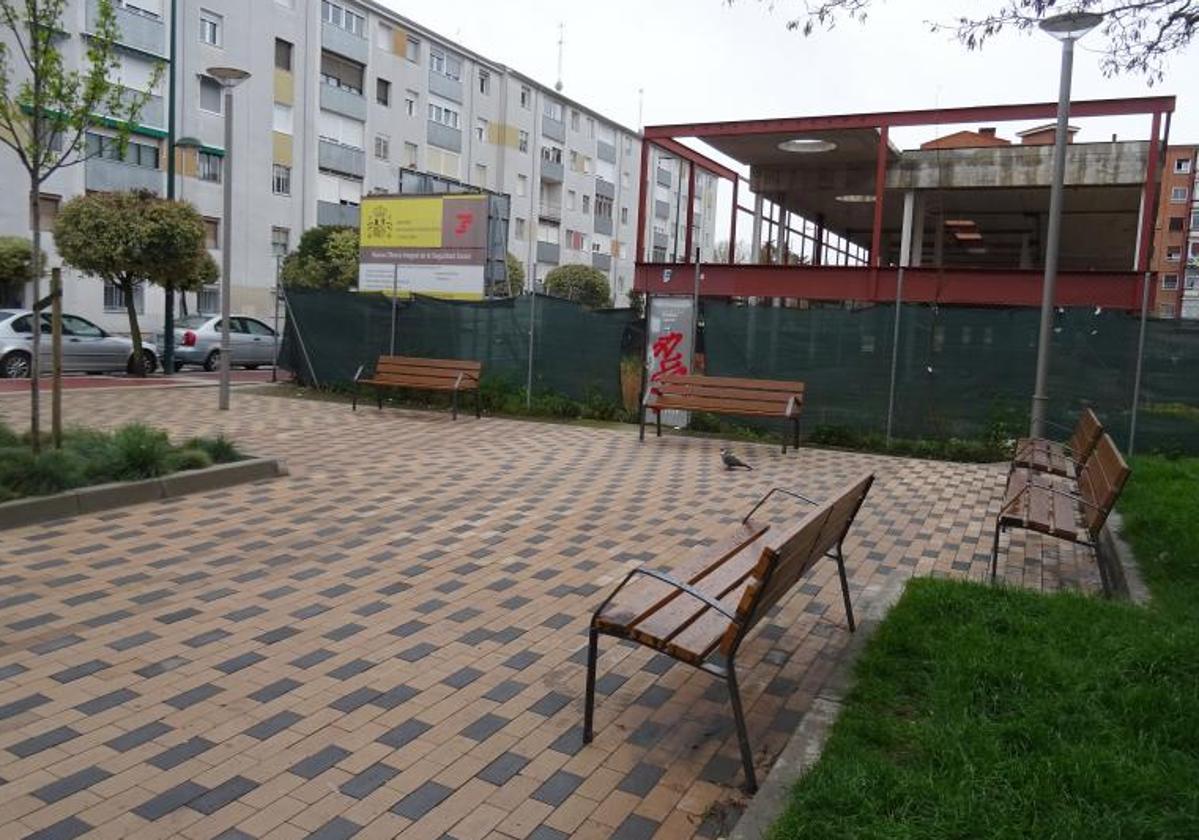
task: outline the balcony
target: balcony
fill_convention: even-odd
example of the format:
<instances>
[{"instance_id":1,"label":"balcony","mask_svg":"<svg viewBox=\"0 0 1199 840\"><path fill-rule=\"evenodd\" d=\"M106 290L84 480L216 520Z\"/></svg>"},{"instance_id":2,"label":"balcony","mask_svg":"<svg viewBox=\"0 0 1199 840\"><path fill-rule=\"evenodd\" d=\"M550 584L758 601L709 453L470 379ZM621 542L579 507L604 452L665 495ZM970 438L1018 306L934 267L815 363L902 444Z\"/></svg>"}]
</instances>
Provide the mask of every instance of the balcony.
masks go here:
<instances>
[{"instance_id":1,"label":"balcony","mask_svg":"<svg viewBox=\"0 0 1199 840\"><path fill-rule=\"evenodd\" d=\"M356 205L346 205L328 202L317 201L317 224L321 226L335 226L358 227L360 208Z\"/></svg>"},{"instance_id":2,"label":"balcony","mask_svg":"<svg viewBox=\"0 0 1199 840\"><path fill-rule=\"evenodd\" d=\"M463 85L461 80L452 79L438 72L430 70L429 77L429 89L430 93L458 103L463 103Z\"/></svg>"},{"instance_id":3,"label":"balcony","mask_svg":"<svg viewBox=\"0 0 1199 840\"><path fill-rule=\"evenodd\" d=\"M368 62L370 49L370 45L368 40L351 33L342 28L326 22L322 22L321 47L364 65Z\"/></svg>"},{"instance_id":4,"label":"balcony","mask_svg":"<svg viewBox=\"0 0 1199 840\"><path fill-rule=\"evenodd\" d=\"M560 221L562 217L562 207L560 202L556 201L549 201L544 199L539 202L538 215L543 218Z\"/></svg>"},{"instance_id":5,"label":"balcony","mask_svg":"<svg viewBox=\"0 0 1199 840\"><path fill-rule=\"evenodd\" d=\"M654 231L652 244L654 248L660 248L665 249L668 245L669 239L667 234L658 231Z\"/></svg>"},{"instance_id":6,"label":"balcony","mask_svg":"<svg viewBox=\"0 0 1199 840\"><path fill-rule=\"evenodd\" d=\"M360 94L354 93L347 89L323 83L319 85L320 91L320 107L361 121L367 120L368 106L367 100Z\"/></svg>"},{"instance_id":7,"label":"balcony","mask_svg":"<svg viewBox=\"0 0 1199 840\"><path fill-rule=\"evenodd\" d=\"M668 202L660 200L655 200L654 207L654 217L660 219L668 219L670 215L670 205Z\"/></svg>"},{"instance_id":8,"label":"balcony","mask_svg":"<svg viewBox=\"0 0 1199 840\"><path fill-rule=\"evenodd\" d=\"M124 46L162 57L166 57L166 40L165 25L162 18L135 11L130 8L113 4L117 26L120 32L119 43ZM87 0L87 28L89 32L95 32L99 9L99 0Z\"/></svg>"},{"instance_id":9,"label":"balcony","mask_svg":"<svg viewBox=\"0 0 1199 840\"><path fill-rule=\"evenodd\" d=\"M318 147L318 166L322 169L359 178L363 178L365 174L365 154L364 150L340 144L321 138Z\"/></svg>"},{"instance_id":10,"label":"balcony","mask_svg":"<svg viewBox=\"0 0 1199 840\"><path fill-rule=\"evenodd\" d=\"M564 178L564 167L562 163L548 160L543 158L541 164L541 177L543 181L555 183L562 183Z\"/></svg>"},{"instance_id":11,"label":"balcony","mask_svg":"<svg viewBox=\"0 0 1199 840\"><path fill-rule=\"evenodd\" d=\"M564 122L544 115L542 117L542 132L543 136L561 143L565 141L566 134Z\"/></svg>"},{"instance_id":12,"label":"balcony","mask_svg":"<svg viewBox=\"0 0 1199 840\"><path fill-rule=\"evenodd\" d=\"M595 183L595 195L598 197L604 197L611 199L615 199L615 184L609 182L602 178L597 177Z\"/></svg>"},{"instance_id":13,"label":"balcony","mask_svg":"<svg viewBox=\"0 0 1199 840\"><path fill-rule=\"evenodd\" d=\"M163 97L151 94L143 104L137 116L136 123L139 125L158 128L165 128L165 109ZM129 88L121 87L119 93L121 109L125 114L135 98L145 96L144 92ZM115 114L106 115L118 120L122 118Z\"/></svg>"},{"instance_id":14,"label":"balcony","mask_svg":"<svg viewBox=\"0 0 1199 840\"><path fill-rule=\"evenodd\" d=\"M612 144L606 142L602 140L597 140L596 151L596 157L600 160L611 163L615 163L616 159L616 147Z\"/></svg>"},{"instance_id":15,"label":"balcony","mask_svg":"<svg viewBox=\"0 0 1199 840\"><path fill-rule=\"evenodd\" d=\"M161 170L129 164L100 157L94 157L85 160L85 187L87 191L112 192L139 190L149 190L159 195L163 194L165 183L164 174Z\"/></svg>"},{"instance_id":16,"label":"balcony","mask_svg":"<svg viewBox=\"0 0 1199 840\"><path fill-rule=\"evenodd\" d=\"M559 244L537 241L537 262L541 263L558 264L560 257L560 248Z\"/></svg>"},{"instance_id":17,"label":"balcony","mask_svg":"<svg viewBox=\"0 0 1199 840\"><path fill-rule=\"evenodd\" d=\"M673 183L673 178L672 174L668 169L658 168L656 172L656 183L661 186L667 187L671 187Z\"/></svg>"},{"instance_id":18,"label":"balcony","mask_svg":"<svg viewBox=\"0 0 1199 840\"><path fill-rule=\"evenodd\" d=\"M604 216L596 215L594 218L594 232L611 236L613 233L613 219L609 216Z\"/></svg>"},{"instance_id":19,"label":"balcony","mask_svg":"<svg viewBox=\"0 0 1199 840\"><path fill-rule=\"evenodd\" d=\"M427 142L431 145L454 152L462 152L462 133L460 129L452 128L436 122L428 121Z\"/></svg>"},{"instance_id":20,"label":"balcony","mask_svg":"<svg viewBox=\"0 0 1199 840\"><path fill-rule=\"evenodd\" d=\"M606 272L610 271L611 267L611 255L598 252L592 252L592 267L601 271Z\"/></svg>"}]
</instances>

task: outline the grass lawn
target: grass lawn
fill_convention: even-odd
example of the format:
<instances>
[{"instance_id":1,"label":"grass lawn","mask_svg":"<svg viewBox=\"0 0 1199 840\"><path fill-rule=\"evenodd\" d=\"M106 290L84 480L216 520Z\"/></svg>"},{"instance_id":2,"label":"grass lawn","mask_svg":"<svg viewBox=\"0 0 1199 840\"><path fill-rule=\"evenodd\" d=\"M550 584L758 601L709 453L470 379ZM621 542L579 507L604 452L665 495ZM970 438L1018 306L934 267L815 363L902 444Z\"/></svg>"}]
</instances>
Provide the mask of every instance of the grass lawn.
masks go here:
<instances>
[{"instance_id":1,"label":"grass lawn","mask_svg":"<svg viewBox=\"0 0 1199 840\"><path fill-rule=\"evenodd\" d=\"M1148 609L1069 594L1050 595L943 580L913 580L860 659L854 686L818 765L796 785L788 810L775 826L771 838L925 838L968 837L1199 838L1199 459L1173 461L1144 457L1135 461L1133 477L1119 508L1155 599Z\"/></svg>"}]
</instances>

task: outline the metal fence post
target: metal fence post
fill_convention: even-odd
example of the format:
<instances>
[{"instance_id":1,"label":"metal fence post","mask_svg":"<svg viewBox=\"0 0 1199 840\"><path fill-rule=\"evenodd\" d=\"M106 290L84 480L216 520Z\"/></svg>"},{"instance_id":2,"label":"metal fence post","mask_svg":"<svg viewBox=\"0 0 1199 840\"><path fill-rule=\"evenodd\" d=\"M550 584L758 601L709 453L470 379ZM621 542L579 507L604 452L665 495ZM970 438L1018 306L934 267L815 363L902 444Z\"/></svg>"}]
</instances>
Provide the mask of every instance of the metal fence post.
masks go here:
<instances>
[{"instance_id":1,"label":"metal fence post","mask_svg":"<svg viewBox=\"0 0 1199 840\"><path fill-rule=\"evenodd\" d=\"M1135 449L1135 440L1142 374L1143 358L1146 338L1147 322L1147 311L1151 273L1146 270L1143 281L1138 343L1135 373L1128 444L1127 449L1129 458L1133 456Z\"/></svg>"},{"instance_id":2,"label":"metal fence post","mask_svg":"<svg viewBox=\"0 0 1199 840\"><path fill-rule=\"evenodd\" d=\"M535 311L536 291L534 279L533 287L530 294L529 333L528 358L526 385L526 408L531 410L531 397L533 381L534 353Z\"/></svg>"}]
</instances>

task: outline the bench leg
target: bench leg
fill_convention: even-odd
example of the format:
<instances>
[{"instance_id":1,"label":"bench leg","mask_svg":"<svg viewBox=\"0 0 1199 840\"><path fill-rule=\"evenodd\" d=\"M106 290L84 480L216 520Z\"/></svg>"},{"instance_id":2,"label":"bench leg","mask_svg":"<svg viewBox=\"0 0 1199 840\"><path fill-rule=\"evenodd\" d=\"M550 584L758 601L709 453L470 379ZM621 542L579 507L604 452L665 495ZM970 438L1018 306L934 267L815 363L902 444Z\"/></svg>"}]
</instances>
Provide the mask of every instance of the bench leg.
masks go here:
<instances>
[{"instance_id":1,"label":"bench leg","mask_svg":"<svg viewBox=\"0 0 1199 840\"><path fill-rule=\"evenodd\" d=\"M476 419L481 419L481 399L480 394L478 389L476 388L474 395L476 415Z\"/></svg>"},{"instance_id":2,"label":"bench leg","mask_svg":"<svg viewBox=\"0 0 1199 840\"><path fill-rule=\"evenodd\" d=\"M782 443L782 452L785 456L787 449L787 445L789 434L788 421L785 417L782 423L782 433L781 437Z\"/></svg>"},{"instance_id":3,"label":"bench leg","mask_svg":"<svg viewBox=\"0 0 1199 840\"><path fill-rule=\"evenodd\" d=\"M377 407L380 412L383 406L383 393L381 388L376 388L375 390Z\"/></svg>"},{"instance_id":4,"label":"bench leg","mask_svg":"<svg viewBox=\"0 0 1199 840\"><path fill-rule=\"evenodd\" d=\"M662 414L661 410L656 410L656 431L657 437L661 437L661 418Z\"/></svg>"},{"instance_id":5,"label":"bench leg","mask_svg":"<svg viewBox=\"0 0 1199 840\"><path fill-rule=\"evenodd\" d=\"M585 700L583 742L590 743L593 738L593 725L594 703L596 670L598 654L598 631L593 626L589 633L588 658Z\"/></svg>"},{"instance_id":6,"label":"bench leg","mask_svg":"<svg viewBox=\"0 0 1199 840\"><path fill-rule=\"evenodd\" d=\"M753 756L749 741L737 683L735 669L731 659L727 666L726 678L737 731L745 778L745 790L749 795L757 792L757 784L753 761Z\"/></svg>"},{"instance_id":7,"label":"bench leg","mask_svg":"<svg viewBox=\"0 0 1199 840\"><path fill-rule=\"evenodd\" d=\"M999 542L1002 527L997 516L996 527L995 525L993 544L991 556L991 568L990 572L991 582L993 585L996 579Z\"/></svg>"},{"instance_id":8,"label":"bench leg","mask_svg":"<svg viewBox=\"0 0 1199 840\"><path fill-rule=\"evenodd\" d=\"M799 417L793 418L794 430L794 449L798 450L800 445L800 422Z\"/></svg>"},{"instance_id":9,"label":"bench leg","mask_svg":"<svg viewBox=\"0 0 1199 840\"><path fill-rule=\"evenodd\" d=\"M458 391L454 389L452 396L452 419L456 420L458 416Z\"/></svg>"},{"instance_id":10,"label":"bench leg","mask_svg":"<svg viewBox=\"0 0 1199 840\"><path fill-rule=\"evenodd\" d=\"M356 384L352 391L352 411L356 411L356 409L358 398L358 388Z\"/></svg>"},{"instance_id":11,"label":"bench leg","mask_svg":"<svg viewBox=\"0 0 1199 840\"><path fill-rule=\"evenodd\" d=\"M644 439L646 418L646 414L648 410L643 404L640 408L639 439L643 443Z\"/></svg>"},{"instance_id":12,"label":"bench leg","mask_svg":"<svg viewBox=\"0 0 1199 840\"><path fill-rule=\"evenodd\" d=\"M852 609L846 571L841 546L838 545L836 551L836 559L848 625L851 632L855 632L856 628L855 621Z\"/></svg>"}]
</instances>

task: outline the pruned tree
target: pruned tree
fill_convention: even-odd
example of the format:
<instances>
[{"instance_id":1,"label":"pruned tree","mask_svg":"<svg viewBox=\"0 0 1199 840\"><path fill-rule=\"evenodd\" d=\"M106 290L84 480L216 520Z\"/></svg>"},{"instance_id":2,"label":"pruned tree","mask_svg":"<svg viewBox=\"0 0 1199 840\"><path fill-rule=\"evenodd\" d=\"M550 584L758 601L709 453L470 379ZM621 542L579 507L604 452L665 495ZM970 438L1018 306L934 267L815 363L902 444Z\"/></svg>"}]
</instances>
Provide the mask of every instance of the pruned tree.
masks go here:
<instances>
[{"instance_id":1,"label":"pruned tree","mask_svg":"<svg viewBox=\"0 0 1199 840\"><path fill-rule=\"evenodd\" d=\"M594 267L582 264L567 264L555 268L546 275L545 284L547 292L553 296L580 303L590 308L601 308L610 306L612 297L610 287L606 276Z\"/></svg>"},{"instance_id":2,"label":"pruned tree","mask_svg":"<svg viewBox=\"0 0 1199 840\"><path fill-rule=\"evenodd\" d=\"M168 289L195 289L213 280L217 273L215 264L205 248L205 231L202 216L188 203L162 199L147 191L117 193L97 193L78 197L66 203L60 211L55 231L56 245L65 262L81 271L116 285L121 291L126 307L134 349L143 346L135 301L137 288L149 283ZM143 353L134 353L131 372L144 377L145 371Z\"/></svg>"},{"instance_id":3,"label":"pruned tree","mask_svg":"<svg viewBox=\"0 0 1199 840\"><path fill-rule=\"evenodd\" d=\"M115 46L120 36L111 0L96 0L94 17L89 17L85 64L81 69L67 69L59 46L66 30L62 19L70 0L0 0L0 143L13 152L29 177L28 203L33 246L32 289L33 304L41 298L40 280L43 271L39 201L42 184L56 172L86 159L85 142L88 129L103 124L114 128L115 141L123 154L129 135L150 95L144 92L128 92L116 81L119 64ZM39 379L40 333L36 329L32 334L31 385L31 436L35 453L40 448ZM155 87L162 71L160 64L150 86Z\"/></svg>"},{"instance_id":4,"label":"pruned tree","mask_svg":"<svg viewBox=\"0 0 1199 840\"><path fill-rule=\"evenodd\" d=\"M284 286L292 288L309 288L345 290L356 285L358 277L359 243L358 231L353 228L337 226L321 226L311 228L304 232L295 251L285 256L280 271L280 277Z\"/></svg>"},{"instance_id":5,"label":"pruned tree","mask_svg":"<svg viewBox=\"0 0 1199 840\"><path fill-rule=\"evenodd\" d=\"M22 237L0 236L0 306L8 305L6 301L13 297L33 278L35 261L31 241ZM44 264L44 253L39 258L38 264Z\"/></svg>"},{"instance_id":6,"label":"pruned tree","mask_svg":"<svg viewBox=\"0 0 1199 840\"><path fill-rule=\"evenodd\" d=\"M506 261L509 291L510 297L517 297L523 293L525 281L526 280L524 266L517 257L509 251L506 256Z\"/></svg>"},{"instance_id":7,"label":"pruned tree","mask_svg":"<svg viewBox=\"0 0 1199 840\"><path fill-rule=\"evenodd\" d=\"M1190 44L1199 28L1199 0L1008 0L961 0L961 13L956 19L932 20L927 22L934 31L951 31L969 50L980 49L990 39L1006 29L1028 30L1047 17L1061 13L1084 11L1103 15L1103 21L1098 30L1103 39L1098 49L1102 53L1101 68L1106 75L1129 73L1146 75L1151 83L1163 79L1165 58ZM842 21L865 23L869 12L881 0L790 0L801 8L786 23L788 28L810 35L819 29L830 29ZM912 9L922 15L927 6L912 2Z\"/></svg>"}]
</instances>

